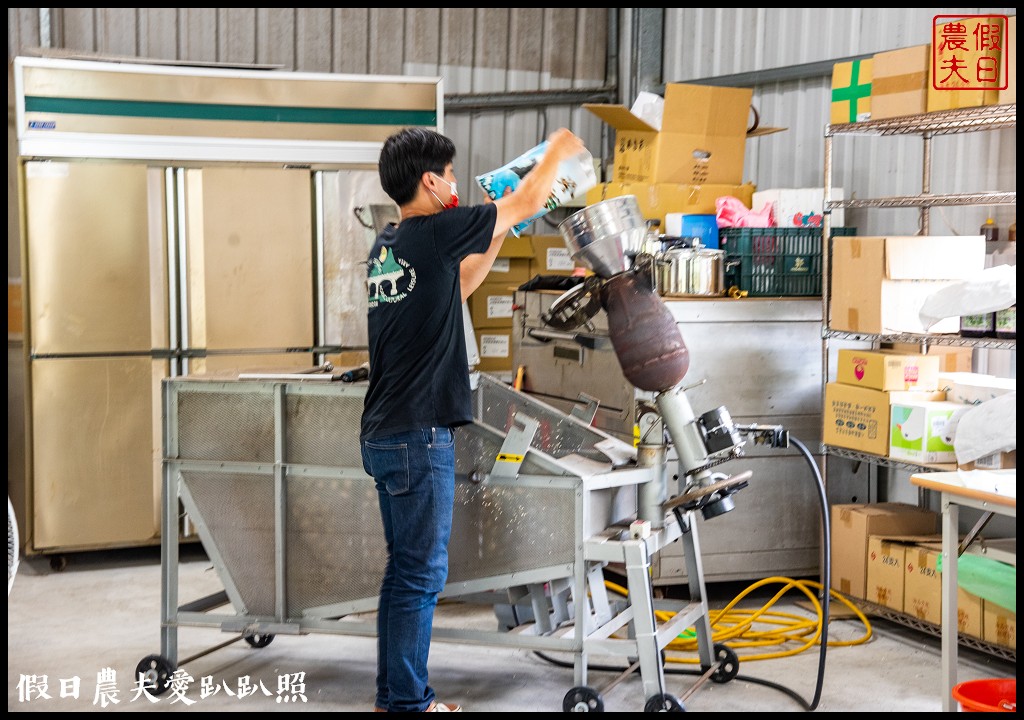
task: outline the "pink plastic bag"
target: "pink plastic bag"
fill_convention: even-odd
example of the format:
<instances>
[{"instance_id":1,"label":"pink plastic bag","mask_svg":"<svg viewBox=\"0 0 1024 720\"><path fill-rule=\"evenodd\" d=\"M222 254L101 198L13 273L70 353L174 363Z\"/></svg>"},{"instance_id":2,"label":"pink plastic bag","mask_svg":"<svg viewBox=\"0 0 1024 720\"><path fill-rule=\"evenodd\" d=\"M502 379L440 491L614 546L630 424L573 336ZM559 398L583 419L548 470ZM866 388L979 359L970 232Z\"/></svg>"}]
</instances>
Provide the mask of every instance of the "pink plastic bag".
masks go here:
<instances>
[{"instance_id":1,"label":"pink plastic bag","mask_svg":"<svg viewBox=\"0 0 1024 720\"><path fill-rule=\"evenodd\" d=\"M751 211L739 198L731 196L723 196L716 199L716 215L719 228L740 227L763 228L772 227L772 203L767 204L760 212Z\"/></svg>"}]
</instances>

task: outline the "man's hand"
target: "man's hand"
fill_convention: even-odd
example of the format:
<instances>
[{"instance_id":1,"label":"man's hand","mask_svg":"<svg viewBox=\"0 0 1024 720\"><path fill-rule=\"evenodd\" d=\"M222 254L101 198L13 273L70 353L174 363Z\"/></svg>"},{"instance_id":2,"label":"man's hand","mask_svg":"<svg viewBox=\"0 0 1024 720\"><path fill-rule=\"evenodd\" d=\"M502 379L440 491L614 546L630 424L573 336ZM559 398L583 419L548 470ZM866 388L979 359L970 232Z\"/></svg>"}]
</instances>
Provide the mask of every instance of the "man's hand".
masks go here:
<instances>
[{"instance_id":1,"label":"man's hand","mask_svg":"<svg viewBox=\"0 0 1024 720\"><path fill-rule=\"evenodd\" d=\"M550 134L548 141L548 147L547 152L553 153L557 156L558 161L578 154L582 152L586 149L582 141L579 137L566 128L561 128Z\"/></svg>"}]
</instances>

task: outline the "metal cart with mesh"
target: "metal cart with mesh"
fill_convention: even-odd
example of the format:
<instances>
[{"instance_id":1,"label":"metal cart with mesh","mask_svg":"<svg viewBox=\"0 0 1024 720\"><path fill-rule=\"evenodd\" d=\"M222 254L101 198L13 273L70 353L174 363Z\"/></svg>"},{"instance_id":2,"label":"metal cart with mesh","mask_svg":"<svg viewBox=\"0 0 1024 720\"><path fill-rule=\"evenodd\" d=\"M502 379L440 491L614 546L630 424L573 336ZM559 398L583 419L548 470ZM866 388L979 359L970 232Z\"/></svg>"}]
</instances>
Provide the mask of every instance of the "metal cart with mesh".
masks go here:
<instances>
[{"instance_id":1,"label":"metal cart with mesh","mask_svg":"<svg viewBox=\"0 0 1024 720\"><path fill-rule=\"evenodd\" d=\"M529 626L518 631L435 628L435 640L572 653L575 674L562 709L588 712L604 709L600 692L587 686L587 664L594 655L631 658L630 675L639 667L647 710L683 709L681 703L666 690L661 650L684 629L695 627L705 677L723 683L736 675L737 658L726 646L712 647L695 522L685 513L668 514L664 526L636 532L637 489L665 468L639 466L635 448L589 425L586 410L568 415L487 375L474 375L474 422L457 431L455 518L449 550L449 576L442 598L492 597L497 602L528 602L532 610ZM162 692L176 668L205 653L178 661L178 629L185 626L210 627L235 636L212 651L241 637L258 648L277 636L322 633L376 635L375 620L360 615L375 610L386 554L373 480L363 472L358 435L366 384L308 381L207 380L187 377L164 380L164 528L177 528L183 510L224 585L222 591L183 603L179 595L179 536L175 531L162 533L161 652L142 659L137 669L154 693ZM654 600L649 570L651 556L681 537L689 566L689 601ZM621 568L628 582L628 602L608 593L602 571L610 562ZM671 614L668 623L655 618L661 609Z\"/></svg>"}]
</instances>

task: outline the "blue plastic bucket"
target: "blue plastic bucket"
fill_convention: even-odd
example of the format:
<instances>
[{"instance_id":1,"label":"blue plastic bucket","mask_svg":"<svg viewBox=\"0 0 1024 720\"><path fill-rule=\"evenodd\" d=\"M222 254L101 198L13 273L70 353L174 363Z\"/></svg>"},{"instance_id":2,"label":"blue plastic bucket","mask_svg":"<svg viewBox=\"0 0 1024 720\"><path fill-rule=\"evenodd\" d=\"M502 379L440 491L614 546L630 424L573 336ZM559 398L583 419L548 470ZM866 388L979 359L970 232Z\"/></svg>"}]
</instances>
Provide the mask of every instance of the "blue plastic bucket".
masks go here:
<instances>
[{"instance_id":1,"label":"blue plastic bucket","mask_svg":"<svg viewBox=\"0 0 1024 720\"><path fill-rule=\"evenodd\" d=\"M719 233L716 214L683 214L681 221L681 229L680 236L685 237L698 237L702 245L708 248L719 249Z\"/></svg>"}]
</instances>

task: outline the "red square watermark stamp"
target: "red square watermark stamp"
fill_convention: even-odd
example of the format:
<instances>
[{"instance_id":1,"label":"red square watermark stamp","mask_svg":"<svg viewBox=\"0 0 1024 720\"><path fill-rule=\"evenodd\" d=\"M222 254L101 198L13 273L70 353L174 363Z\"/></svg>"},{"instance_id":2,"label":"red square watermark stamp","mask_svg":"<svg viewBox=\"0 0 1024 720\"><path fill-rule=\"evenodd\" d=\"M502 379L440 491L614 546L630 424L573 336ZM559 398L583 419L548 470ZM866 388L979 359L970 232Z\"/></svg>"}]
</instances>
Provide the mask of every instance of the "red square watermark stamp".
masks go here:
<instances>
[{"instance_id":1,"label":"red square watermark stamp","mask_svg":"<svg viewBox=\"0 0 1024 720\"><path fill-rule=\"evenodd\" d=\"M1007 15L936 15L933 20L932 41L932 87L939 90L1001 90L1007 88L1009 70L1005 61L1006 33L1008 25Z\"/></svg>"}]
</instances>

